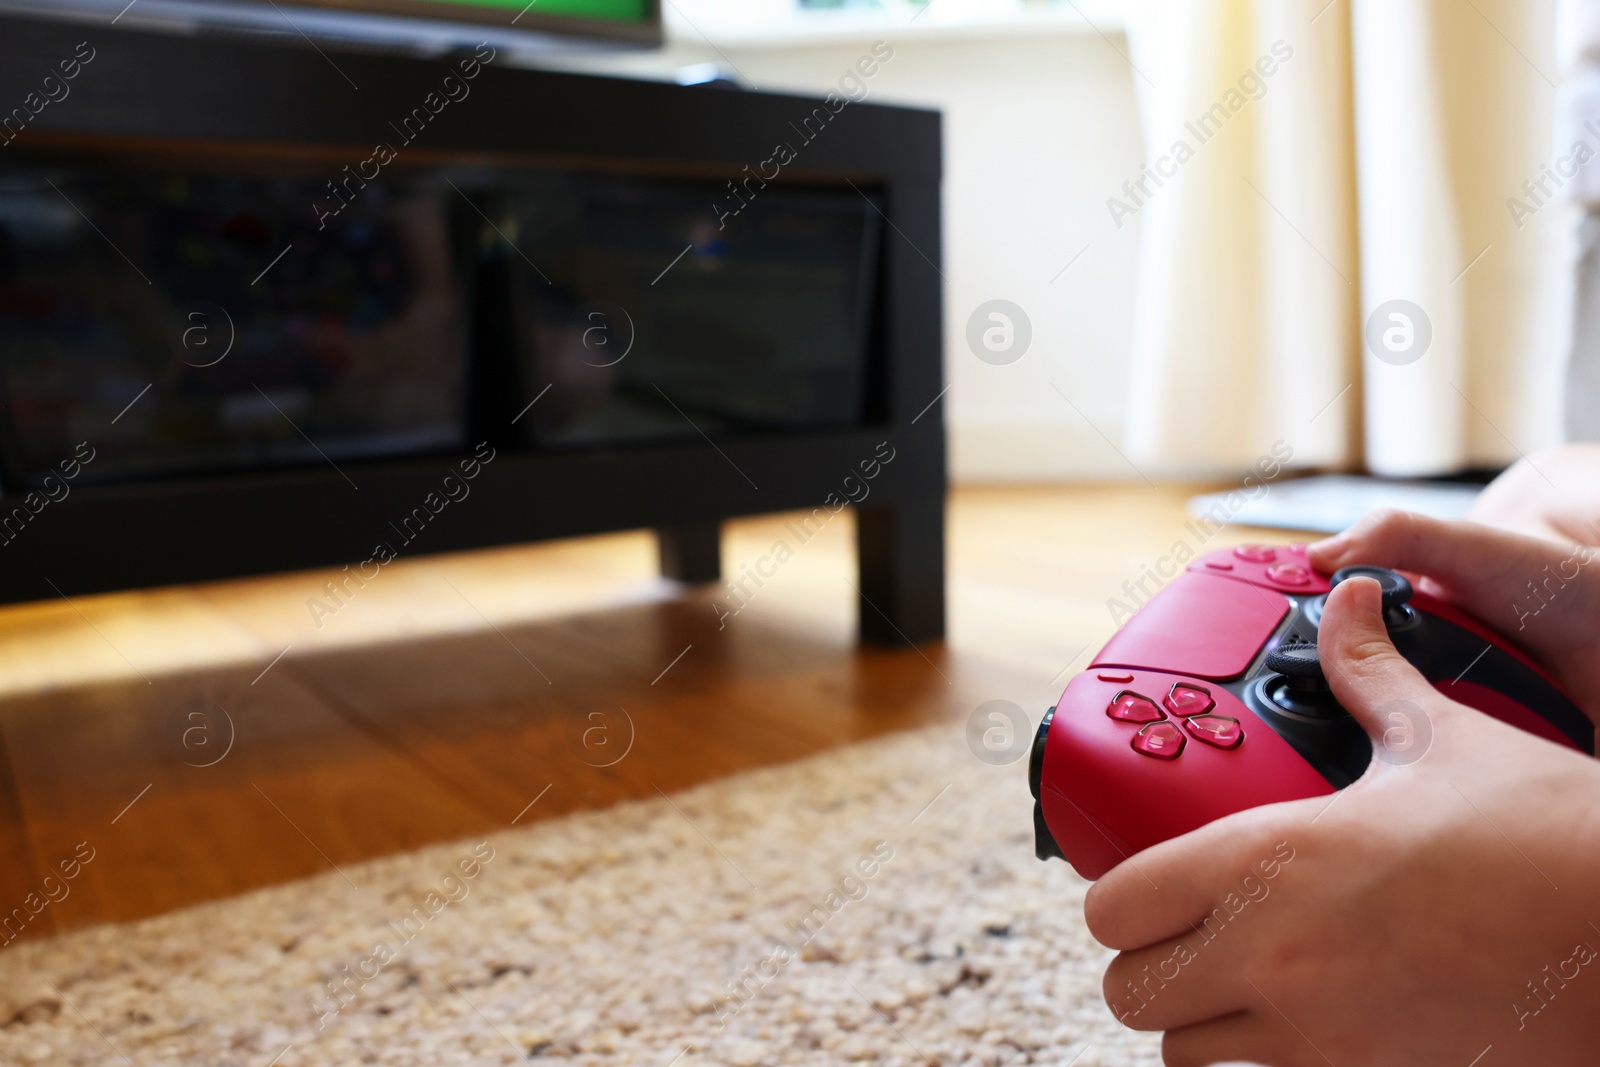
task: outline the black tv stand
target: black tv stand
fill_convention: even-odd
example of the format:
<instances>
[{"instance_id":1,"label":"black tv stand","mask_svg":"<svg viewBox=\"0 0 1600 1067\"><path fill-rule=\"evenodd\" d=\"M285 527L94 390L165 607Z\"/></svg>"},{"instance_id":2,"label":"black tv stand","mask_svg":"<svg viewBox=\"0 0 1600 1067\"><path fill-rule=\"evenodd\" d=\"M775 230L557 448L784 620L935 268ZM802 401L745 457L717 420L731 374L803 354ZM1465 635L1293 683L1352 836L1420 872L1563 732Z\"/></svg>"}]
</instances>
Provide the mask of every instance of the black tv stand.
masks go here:
<instances>
[{"instance_id":1,"label":"black tv stand","mask_svg":"<svg viewBox=\"0 0 1600 1067\"><path fill-rule=\"evenodd\" d=\"M656 532L661 576L688 584L707 584L719 581L722 575L720 533L720 524L713 522L682 526L658 528Z\"/></svg>"},{"instance_id":2,"label":"black tv stand","mask_svg":"<svg viewBox=\"0 0 1600 1067\"><path fill-rule=\"evenodd\" d=\"M911 499L884 506L867 506L858 510L857 550L859 565L859 626L862 639L878 644L893 645L939 639L944 636L945 616L943 576L945 503L942 495Z\"/></svg>"},{"instance_id":3,"label":"black tv stand","mask_svg":"<svg viewBox=\"0 0 1600 1067\"><path fill-rule=\"evenodd\" d=\"M827 425L712 430L712 441L699 437L612 445L544 447L510 424L529 397L495 360L497 336L487 328L474 333L466 444L420 454L343 461L339 472L318 461L160 477L88 478L1 539L0 603L357 562L482 439L497 451L492 467L474 482L471 503L443 511L404 556L628 529L656 530L662 574L692 584L722 577L718 527L738 516L827 507L882 447L895 450L857 509L861 639L892 644L939 639L944 633L945 436L942 421L940 115L924 110L850 102L771 180L772 189L862 198L878 220L868 363L859 416ZM170 35L131 28L0 17L0 101L24 101L53 64L90 37L96 58L73 80L71 96L42 109L0 151L0 172L38 166L116 169L126 160L224 159L265 170L306 164L323 176L372 159L374 132L424 98L454 69L449 62L213 37ZM641 175L729 187L825 105L819 99L762 92L711 92L691 87L519 69L494 61L478 73L468 102L452 105L414 139L394 167L431 167L452 173ZM11 476L0 488L0 526L25 503L27 482Z\"/></svg>"}]
</instances>

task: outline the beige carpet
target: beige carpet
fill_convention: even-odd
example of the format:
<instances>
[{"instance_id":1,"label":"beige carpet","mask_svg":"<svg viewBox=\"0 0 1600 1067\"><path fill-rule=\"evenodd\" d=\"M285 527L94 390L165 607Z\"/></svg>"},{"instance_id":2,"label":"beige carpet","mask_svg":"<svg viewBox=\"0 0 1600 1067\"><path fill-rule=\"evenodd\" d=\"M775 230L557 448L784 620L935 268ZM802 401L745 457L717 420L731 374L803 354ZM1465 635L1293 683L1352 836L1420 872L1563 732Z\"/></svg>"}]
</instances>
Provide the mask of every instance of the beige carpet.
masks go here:
<instances>
[{"instance_id":1,"label":"beige carpet","mask_svg":"<svg viewBox=\"0 0 1600 1067\"><path fill-rule=\"evenodd\" d=\"M0 1063L236 1067L372 1064L585 1064L667 1065L799 1063L1156 1065L1157 1043L1118 1026L1097 993L1106 954L1084 932L1080 909L1084 885L1064 864L1033 859L1024 763L994 769L972 757L957 726L889 738L795 764L730 778L675 796L557 820L332 871L324 876L125 926L111 926L0 950Z\"/></svg>"}]
</instances>

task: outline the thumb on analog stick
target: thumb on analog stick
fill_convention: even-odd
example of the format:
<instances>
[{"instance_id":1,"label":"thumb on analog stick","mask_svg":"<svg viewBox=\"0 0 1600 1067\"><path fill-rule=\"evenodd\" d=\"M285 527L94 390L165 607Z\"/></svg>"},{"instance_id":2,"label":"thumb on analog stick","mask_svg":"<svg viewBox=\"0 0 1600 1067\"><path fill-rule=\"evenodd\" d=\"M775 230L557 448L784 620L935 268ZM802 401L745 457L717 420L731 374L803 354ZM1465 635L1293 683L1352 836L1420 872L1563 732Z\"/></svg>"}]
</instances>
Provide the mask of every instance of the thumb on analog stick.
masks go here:
<instances>
[{"instance_id":1,"label":"thumb on analog stick","mask_svg":"<svg viewBox=\"0 0 1600 1067\"><path fill-rule=\"evenodd\" d=\"M1340 583L1329 595L1319 625L1320 662L1333 693L1343 707L1374 737L1381 737L1388 725L1379 710L1397 701L1408 701L1420 707L1433 702L1436 691L1413 665L1397 651L1389 635L1383 612L1383 596L1378 581L1366 575L1355 575Z\"/></svg>"}]
</instances>

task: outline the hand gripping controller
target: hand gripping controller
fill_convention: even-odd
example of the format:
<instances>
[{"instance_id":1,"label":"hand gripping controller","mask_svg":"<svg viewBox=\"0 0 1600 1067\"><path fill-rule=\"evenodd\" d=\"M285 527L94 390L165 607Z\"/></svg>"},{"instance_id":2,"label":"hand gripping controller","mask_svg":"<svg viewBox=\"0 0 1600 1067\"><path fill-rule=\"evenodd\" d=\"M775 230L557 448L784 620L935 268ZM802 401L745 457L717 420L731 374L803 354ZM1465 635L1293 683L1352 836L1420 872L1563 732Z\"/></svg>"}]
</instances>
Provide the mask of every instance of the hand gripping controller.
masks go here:
<instances>
[{"instance_id":1,"label":"hand gripping controller","mask_svg":"<svg viewBox=\"0 0 1600 1067\"><path fill-rule=\"evenodd\" d=\"M1301 544L1281 548L1253 545L1205 554L1147 602L1069 685L1039 727L1030 762L1037 855L1065 857L1084 878L1096 879L1125 858L1231 813L1269 803L1332 793L1358 779L1374 756L1366 731L1336 702L1322 673L1316 631L1327 594L1337 583L1359 574L1379 580L1389 635L1398 649L1443 695L1550 741L1594 753L1594 727L1580 709L1525 655L1450 604L1416 590L1404 574L1377 567L1347 567L1328 579L1311 570ZM1420 725L1401 716L1400 731Z\"/></svg>"}]
</instances>

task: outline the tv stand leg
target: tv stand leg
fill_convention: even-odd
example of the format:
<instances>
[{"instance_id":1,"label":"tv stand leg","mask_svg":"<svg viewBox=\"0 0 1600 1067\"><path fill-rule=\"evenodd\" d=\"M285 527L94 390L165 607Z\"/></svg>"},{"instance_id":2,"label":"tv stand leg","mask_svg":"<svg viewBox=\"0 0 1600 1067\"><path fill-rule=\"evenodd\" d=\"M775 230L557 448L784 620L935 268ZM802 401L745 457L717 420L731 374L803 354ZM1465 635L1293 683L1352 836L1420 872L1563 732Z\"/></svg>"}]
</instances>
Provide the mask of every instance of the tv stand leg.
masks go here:
<instances>
[{"instance_id":1,"label":"tv stand leg","mask_svg":"<svg viewBox=\"0 0 1600 1067\"><path fill-rule=\"evenodd\" d=\"M720 523L709 523L656 528L660 572L663 577L691 584L715 583L721 579Z\"/></svg>"},{"instance_id":2,"label":"tv stand leg","mask_svg":"<svg viewBox=\"0 0 1600 1067\"><path fill-rule=\"evenodd\" d=\"M858 611L860 638L866 642L888 645L902 645L943 639L945 629L944 502L942 494L883 506L865 506L857 509L857 543L860 596Z\"/></svg>"}]
</instances>

